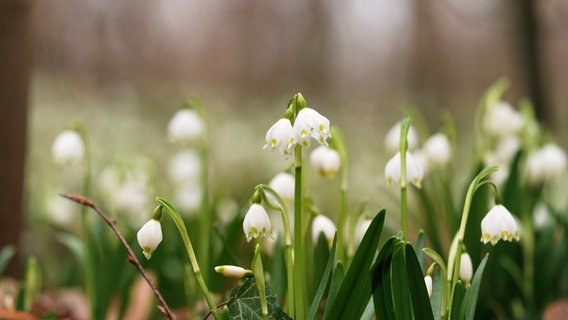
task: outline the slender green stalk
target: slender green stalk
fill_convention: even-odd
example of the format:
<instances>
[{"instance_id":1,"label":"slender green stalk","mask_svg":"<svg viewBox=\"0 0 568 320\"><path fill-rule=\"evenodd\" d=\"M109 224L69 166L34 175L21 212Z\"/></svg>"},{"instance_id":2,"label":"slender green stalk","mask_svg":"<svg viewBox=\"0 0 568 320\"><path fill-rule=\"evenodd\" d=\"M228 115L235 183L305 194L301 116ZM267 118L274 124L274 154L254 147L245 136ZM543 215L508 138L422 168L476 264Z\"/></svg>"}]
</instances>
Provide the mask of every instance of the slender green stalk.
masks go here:
<instances>
[{"instance_id":1,"label":"slender green stalk","mask_svg":"<svg viewBox=\"0 0 568 320\"><path fill-rule=\"evenodd\" d=\"M295 148L295 182L294 215L294 256L295 294L295 319L305 319L305 298L307 293L305 269L305 262L304 237L302 223L303 202L302 185L302 147L298 144Z\"/></svg>"},{"instance_id":2,"label":"slender green stalk","mask_svg":"<svg viewBox=\"0 0 568 320\"><path fill-rule=\"evenodd\" d=\"M523 267L524 285L523 289L524 293L524 297L529 311L528 316L534 316L535 309L534 296L534 241L534 235L531 215L525 213L522 218L523 233L521 243L523 255Z\"/></svg>"},{"instance_id":3,"label":"slender green stalk","mask_svg":"<svg viewBox=\"0 0 568 320\"><path fill-rule=\"evenodd\" d=\"M347 221L347 211L348 205L347 201L348 179L348 159L345 141L342 132L336 127L332 127L331 132L332 138L331 142L339 155L341 165L339 175L339 209L337 223L337 246L338 260L344 261L346 252L344 248L345 242L343 238L345 233L344 228Z\"/></svg>"},{"instance_id":4,"label":"slender green stalk","mask_svg":"<svg viewBox=\"0 0 568 320\"><path fill-rule=\"evenodd\" d=\"M280 210L284 229L285 249L285 259L287 274L287 296L288 314L295 314L294 287L294 273L293 250L288 211L284 202L278 193L267 185L263 184L256 186L256 188L261 190L269 193L278 201L278 206L274 206L269 200L264 201L271 207Z\"/></svg>"},{"instance_id":5,"label":"slender green stalk","mask_svg":"<svg viewBox=\"0 0 568 320\"><path fill-rule=\"evenodd\" d=\"M261 306L261 311L264 319L268 319L268 312L266 296L266 291L264 273L261 254L262 238L259 238L255 248L255 254L252 263L251 262L253 274L256 284L259 295Z\"/></svg>"},{"instance_id":6,"label":"slender green stalk","mask_svg":"<svg viewBox=\"0 0 568 320\"><path fill-rule=\"evenodd\" d=\"M91 230L87 213L87 207L83 206L81 208L81 220L84 246L85 268L85 281L87 294L89 298L91 318L96 319L104 317L104 314L98 314L103 311L99 309L99 304L96 274L96 269L94 255L94 245L91 236ZM90 141L86 130L82 124L78 123L74 125L76 131L80 136L83 141L85 153L84 162L84 168L82 186L82 195L87 198L90 198L91 186L91 154Z\"/></svg>"},{"instance_id":7,"label":"slender green stalk","mask_svg":"<svg viewBox=\"0 0 568 320\"><path fill-rule=\"evenodd\" d=\"M207 279L209 272L209 254L210 244L211 216L209 202L208 166L208 151L207 142L204 140L199 143L199 154L201 166L201 175L200 180L202 195L199 217L200 228L199 233L200 238L198 251L200 255L199 258L201 262L206 268L203 272L204 279Z\"/></svg>"},{"instance_id":8,"label":"slender green stalk","mask_svg":"<svg viewBox=\"0 0 568 320\"><path fill-rule=\"evenodd\" d=\"M188 233L182 218L176 209L167 201L157 196L156 201L164 207L174 222L179 232L182 239L193 270L193 273L205 299L215 319L220 320L221 316L213 299L212 296L207 287L202 274Z\"/></svg>"},{"instance_id":9,"label":"slender green stalk","mask_svg":"<svg viewBox=\"0 0 568 320\"><path fill-rule=\"evenodd\" d=\"M483 179L493 172L497 171L498 167L496 166L492 166L484 169L476 176L470 184L467 192L461 219L460 227L453 240L450 249L447 268L446 282L444 294L447 299L442 299L443 308L442 309L442 317L446 316L449 318L451 317L452 301L454 296L456 284L458 280L463 243L472 200L475 193L478 188L486 183ZM443 313L447 310L447 315ZM495 186L491 183L492 186Z\"/></svg>"},{"instance_id":10,"label":"slender green stalk","mask_svg":"<svg viewBox=\"0 0 568 320\"><path fill-rule=\"evenodd\" d=\"M406 163L407 141L407 135L409 130L410 124L410 118L407 117L403 120L401 125L400 146L401 171L400 178L401 205L401 220L402 240L406 242L408 238L407 217L407 176Z\"/></svg>"}]
</instances>

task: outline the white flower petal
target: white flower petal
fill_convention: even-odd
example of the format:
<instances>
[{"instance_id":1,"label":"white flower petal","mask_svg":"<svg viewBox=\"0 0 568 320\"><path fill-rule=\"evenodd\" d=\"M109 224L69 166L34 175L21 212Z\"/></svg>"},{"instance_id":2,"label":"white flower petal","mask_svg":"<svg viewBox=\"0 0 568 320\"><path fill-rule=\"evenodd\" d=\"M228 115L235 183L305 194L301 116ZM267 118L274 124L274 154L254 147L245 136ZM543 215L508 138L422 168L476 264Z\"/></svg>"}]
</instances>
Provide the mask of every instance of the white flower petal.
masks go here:
<instances>
[{"instance_id":1,"label":"white flower petal","mask_svg":"<svg viewBox=\"0 0 568 320\"><path fill-rule=\"evenodd\" d=\"M80 135L75 131L70 130L66 130L58 135L55 139L52 146L52 155L54 159L57 163L64 164L73 164L79 162L83 159L84 155L84 144L82 139Z\"/></svg>"},{"instance_id":2,"label":"white flower petal","mask_svg":"<svg viewBox=\"0 0 568 320\"><path fill-rule=\"evenodd\" d=\"M148 259L150 259L153 253L162 240L162 234L161 225L159 221L152 219L143 225L140 229L137 234L137 239L139 244L143 250L144 256Z\"/></svg>"},{"instance_id":3,"label":"white flower petal","mask_svg":"<svg viewBox=\"0 0 568 320\"><path fill-rule=\"evenodd\" d=\"M311 228L312 232L312 239L314 244L316 244L320 233L324 232L324 235L328 242L328 244L331 244L335 235L336 230L337 230L335 225L332 220L327 217L323 215L318 215L313 219Z\"/></svg>"},{"instance_id":4,"label":"white flower petal","mask_svg":"<svg viewBox=\"0 0 568 320\"><path fill-rule=\"evenodd\" d=\"M196 111L188 109L181 109L172 117L168 125L168 137L171 142L188 142L195 141L203 135L204 129L204 125L202 120Z\"/></svg>"},{"instance_id":5,"label":"white flower petal","mask_svg":"<svg viewBox=\"0 0 568 320\"><path fill-rule=\"evenodd\" d=\"M246 236L248 242L254 238L256 238L260 236L265 237L272 237L272 229L271 225L270 220L266 211L260 204L252 204L247 213L244 219L243 224L243 229Z\"/></svg>"}]
</instances>

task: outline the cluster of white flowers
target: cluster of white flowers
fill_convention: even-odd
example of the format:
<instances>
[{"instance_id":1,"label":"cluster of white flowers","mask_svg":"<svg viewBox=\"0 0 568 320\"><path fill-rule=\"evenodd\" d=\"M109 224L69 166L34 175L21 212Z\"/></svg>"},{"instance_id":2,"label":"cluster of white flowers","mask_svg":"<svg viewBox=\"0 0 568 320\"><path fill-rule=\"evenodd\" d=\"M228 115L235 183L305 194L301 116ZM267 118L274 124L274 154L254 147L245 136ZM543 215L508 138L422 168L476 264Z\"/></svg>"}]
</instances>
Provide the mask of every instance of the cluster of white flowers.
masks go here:
<instances>
[{"instance_id":1,"label":"cluster of white flowers","mask_svg":"<svg viewBox=\"0 0 568 320\"><path fill-rule=\"evenodd\" d=\"M297 144L301 144L305 148L309 147L312 138L322 145L327 145L327 139L331 137L330 130L330 123L328 119L311 108L304 108L298 112L293 127L289 119L285 118L280 119L273 125L268 130L265 137L265 144L263 148L272 151L278 151L287 157L293 154L294 148Z\"/></svg>"},{"instance_id":2,"label":"cluster of white flowers","mask_svg":"<svg viewBox=\"0 0 568 320\"><path fill-rule=\"evenodd\" d=\"M514 217L512 215L503 205L496 205L486 214L481 223L481 231L482 235L481 240L484 244L490 242L493 246L500 240L511 241L514 239L518 241L520 237L519 229Z\"/></svg>"}]
</instances>

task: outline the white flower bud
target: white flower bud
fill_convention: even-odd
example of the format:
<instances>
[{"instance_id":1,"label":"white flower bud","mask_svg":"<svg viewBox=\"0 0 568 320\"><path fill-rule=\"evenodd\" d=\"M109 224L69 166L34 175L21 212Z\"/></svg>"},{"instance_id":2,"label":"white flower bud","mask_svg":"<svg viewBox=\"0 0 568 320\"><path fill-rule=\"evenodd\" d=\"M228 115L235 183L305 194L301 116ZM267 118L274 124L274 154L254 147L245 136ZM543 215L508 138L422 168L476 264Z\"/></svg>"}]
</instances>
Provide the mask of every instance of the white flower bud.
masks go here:
<instances>
[{"instance_id":1,"label":"white flower bud","mask_svg":"<svg viewBox=\"0 0 568 320\"><path fill-rule=\"evenodd\" d=\"M58 135L55 139L52 148L52 155L55 161L60 164L72 164L80 162L84 157L84 144L82 139L80 135L75 131L70 130L66 130Z\"/></svg>"},{"instance_id":2,"label":"white flower bud","mask_svg":"<svg viewBox=\"0 0 568 320\"><path fill-rule=\"evenodd\" d=\"M431 276L430 275L426 275L424 278L424 280L426 287L429 298L431 298L432 294L433 284L433 280Z\"/></svg>"},{"instance_id":3,"label":"white flower bud","mask_svg":"<svg viewBox=\"0 0 568 320\"><path fill-rule=\"evenodd\" d=\"M313 219L311 228L312 232L312 239L314 244L316 244L319 236L319 234L323 232L325 237L329 244L331 244L335 235L336 230L337 230L335 225L332 220L327 217L323 215L318 215Z\"/></svg>"},{"instance_id":4,"label":"white flower bud","mask_svg":"<svg viewBox=\"0 0 568 320\"><path fill-rule=\"evenodd\" d=\"M417 188L421 188L421 182L423 175L423 170L418 162L411 153L407 151L406 154L406 178L407 182L414 184ZM387 163L385 167L385 176L388 186L394 183L399 184L401 177L401 165L400 152L397 152Z\"/></svg>"},{"instance_id":5,"label":"white flower bud","mask_svg":"<svg viewBox=\"0 0 568 320\"><path fill-rule=\"evenodd\" d=\"M148 259L150 259L153 253L162 240L162 234L161 225L158 220L151 219L142 226L137 234L138 243L142 247L144 256Z\"/></svg>"},{"instance_id":6,"label":"white flower bud","mask_svg":"<svg viewBox=\"0 0 568 320\"><path fill-rule=\"evenodd\" d=\"M214 268L216 272L221 274L226 277L230 278L234 278L238 279L242 278L246 276L252 275L252 271L250 270L245 269L241 267L232 265L223 265L221 266L217 266Z\"/></svg>"},{"instance_id":7,"label":"white flower bud","mask_svg":"<svg viewBox=\"0 0 568 320\"><path fill-rule=\"evenodd\" d=\"M468 253L465 252L461 254L460 263L459 277L462 281L466 283L470 283L472 279L473 275L473 267L472 263L471 258Z\"/></svg>"},{"instance_id":8,"label":"white flower bud","mask_svg":"<svg viewBox=\"0 0 568 320\"><path fill-rule=\"evenodd\" d=\"M188 109L181 109L170 119L168 126L168 137L171 142L192 142L202 137L204 130L204 125L202 120L196 111Z\"/></svg>"},{"instance_id":9,"label":"white flower bud","mask_svg":"<svg viewBox=\"0 0 568 320\"><path fill-rule=\"evenodd\" d=\"M254 238L261 236L266 237L272 237L272 229L270 220L266 211L260 204L252 204L247 213L244 219L243 224L243 229L246 236L248 242Z\"/></svg>"},{"instance_id":10,"label":"white flower bud","mask_svg":"<svg viewBox=\"0 0 568 320\"><path fill-rule=\"evenodd\" d=\"M337 173L340 168L341 164L339 155L337 151L326 146L319 146L318 148L314 149L310 155L310 161L313 167L317 169L320 174L326 177L334 177Z\"/></svg>"}]
</instances>

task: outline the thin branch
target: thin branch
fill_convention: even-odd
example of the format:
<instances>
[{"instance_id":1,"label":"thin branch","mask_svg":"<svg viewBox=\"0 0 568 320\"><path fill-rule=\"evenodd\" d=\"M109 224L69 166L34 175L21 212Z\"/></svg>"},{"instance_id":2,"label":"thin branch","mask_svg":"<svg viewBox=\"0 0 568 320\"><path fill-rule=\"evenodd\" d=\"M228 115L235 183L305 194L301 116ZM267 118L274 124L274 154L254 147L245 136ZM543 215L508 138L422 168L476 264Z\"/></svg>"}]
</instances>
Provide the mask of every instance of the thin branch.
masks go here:
<instances>
[{"instance_id":1,"label":"thin branch","mask_svg":"<svg viewBox=\"0 0 568 320\"><path fill-rule=\"evenodd\" d=\"M61 196L84 206L89 207L98 213L101 217L111 228L117 236L122 244L128 252L128 256L127 261L135 266L139 271L150 287L160 304L157 308L169 319L176 319L176 318L159 291L150 278L135 255L131 248L119 230L116 221L110 218L96 206L93 201L85 197L79 195L65 194L60 194Z\"/></svg>"}]
</instances>

